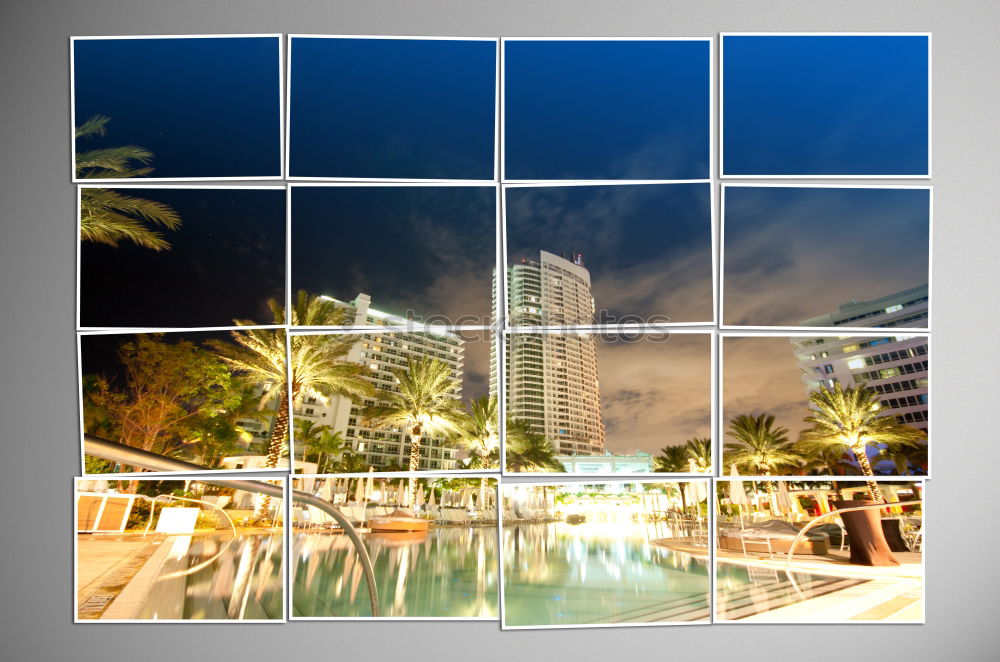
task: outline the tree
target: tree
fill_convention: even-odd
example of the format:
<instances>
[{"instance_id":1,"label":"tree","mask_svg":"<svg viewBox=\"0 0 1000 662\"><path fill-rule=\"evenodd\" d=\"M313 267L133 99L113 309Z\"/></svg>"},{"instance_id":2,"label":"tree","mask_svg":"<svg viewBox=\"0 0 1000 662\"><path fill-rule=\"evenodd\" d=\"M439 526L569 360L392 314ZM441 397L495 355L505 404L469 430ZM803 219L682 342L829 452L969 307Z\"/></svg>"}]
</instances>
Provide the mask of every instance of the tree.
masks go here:
<instances>
[{"instance_id":1,"label":"tree","mask_svg":"<svg viewBox=\"0 0 1000 662\"><path fill-rule=\"evenodd\" d=\"M688 446L667 446L661 449L661 455L654 458L654 471L665 473L684 473L689 471L690 467L690 458ZM686 495L686 490L688 483L679 481L678 486L682 503L682 508L685 512L687 508Z\"/></svg>"},{"instance_id":2,"label":"tree","mask_svg":"<svg viewBox=\"0 0 1000 662\"><path fill-rule=\"evenodd\" d=\"M398 426L407 429L410 439L409 471L418 471L422 434L454 436L460 433L462 429L464 414L460 400L456 397L461 383L452 377L450 367L442 361L425 357L417 359L410 357L405 368L394 368L390 371L399 385L397 390L379 395L379 402L363 409L362 416L374 427L389 427ZM412 481L409 488L411 504L414 496L414 486Z\"/></svg>"},{"instance_id":3,"label":"tree","mask_svg":"<svg viewBox=\"0 0 1000 662\"><path fill-rule=\"evenodd\" d=\"M694 460L695 468L698 473L710 473L712 466L712 442L710 438L692 438L685 441L684 447L690 465L690 460Z\"/></svg>"},{"instance_id":4,"label":"tree","mask_svg":"<svg viewBox=\"0 0 1000 662\"><path fill-rule=\"evenodd\" d=\"M125 370L124 388L117 388L103 375L87 381L84 403L85 430L89 433L111 436L123 444L163 455L183 454L192 423L197 419L208 420L221 416L239 405L240 393L226 365L210 353L188 341L170 343L163 340L161 334L138 334L134 341L122 344L117 355Z\"/></svg>"},{"instance_id":5,"label":"tree","mask_svg":"<svg viewBox=\"0 0 1000 662\"><path fill-rule=\"evenodd\" d=\"M307 394L324 401L334 396L344 396L356 401L375 392L365 367L344 359L357 340L358 336L341 334L319 335L295 335L289 340L290 352L287 356L284 329L259 329L232 330L231 335L236 344L213 340L209 342L221 358L251 381L262 385L265 391L260 401L260 409L272 403L276 409L275 421L267 453L265 468L276 468L287 447L290 403L298 404ZM331 301L308 295L305 291L299 291L292 309L292 325L324 326L341 325L347 321L347 312L337 308ZM285 324L285 310L272 298L268 303L275 325ZM233 320L240 327L254 326L250 320ZM287 360L291 365L291 385L288 381Z\"/></svg>"},{"instance_id":6,"label":"tree","mask_svg":"<svg viewBox=\"0 0 1000 662\"><path fill-rule=\"evenodd\" d=\"M797 467L802 455L793 448L787 436L788 432L786 428L774 426L775 416L763 413L758 416L746 415L738 415L729 422L728 434L737 440L725 445L726 464L734 464L751 474L769 476L773 473L788 467ZM778 512L777 502L773 480L764 480L765 486L773 514Z\"/></svg>"},{"instance_id":7,"label":"tree","mask_svg":"<svg viewBox=\"0 0 1000 662\"><path fill-rule=\"evenodd\" d=\"M823 446L852 451L864 476L871 477L866 481L872 501L883 504L884 498L875 480L871 479L874 475L868 456L869 447L876 449L881 445L892 447L915 446L927 437L923 431L897 423L894 417L881 415L881 408L877 392L863 385L844 388L837 382L833 388L822 387L808 395L813 412L803 420L813 426L799 434L799 446L806 451Z\"/></svg>"},{"instance_id":8,"label":"tree","mask_svg":"<svg viewBox=\"0 0 1000 662\"><path fill-rule=\"evenodd\" d=\"M334 462L333 467L334 473L359 473L367 471L369 467L368 463L364 456L353 452L346 452L341 455L339 459Z\"/></svg>"},{"instance_id":9,"label":"tree","mask_svg":"<svg viewBox=\"0 0 1000 662\"><path fill-rule=\"evenodd\" d=\"M471 409L462 424L459 442L460 446L468 453L470 460L468 466L472 468L494 468L499 466L499 410L498 401L495 396L483 396L471 402ZM488 478L484 475L480 480L478 505L482 508L487 487Z\"/></svg>"},{"instance_id":10,"label":"tree","mask_svg":"<svg viewBox=\"0 0 1000 662\"><path fill-rule=\"evenodd\" d=\"M858 467L849 459L846 451L827 446L809 449L804 456L804 470L807 474L825 476L855 475L859 472ZM843 499L841 486L839 481L832 479L831 484L839 499Z\"/></svg>"},{"instance_id":11,"label":"tree","mask_svg":"<svg viewBox=\"0 0 1000 662\"><path fill-rule=\"evenodd\" d=\"M121 241L130 241L136 245L157 251L170 249L170 244L156 227L175 230L181 226L181 218L171 206L162 203L126 195L120 191L101 188L80 188L80 238L84 241L91 241L117 247ZM138 146L128 145L119 147L104 148L76 153L75 175L81 179L107 178L122 179L149 174L154 169L147 166L154 154ZM79 140L105 134L109 117L95 115L75 130L75 138Z\"/></svg>"},{"instance_id":12,"label":"tree","mask_svg":"<svg viewBox=\"0 0 1000 662\"><path fill-rule=\"evenodd\" d=\"M513 419L507 421L506 432L506 462L508 471L519 472L565 472L566 468L558 459L552 444L546 439L544 435L533 431L531 424L523 420Z\"/></svg>"},{"instance_id":13,"label":"tree","mask_svg":"<svg viewBox=\"0 0 1000 662\"><path fill-rule=\"evenodd\" d=\"M337 459L348 448L341 432L332 432L329 425L319 425L307 419L296 419L295 440L303 445L303 459L306 460L310 451L315 454L317 465L317 473L325 473L325 467L330 458Z\"/></svg>"}]
</instances>

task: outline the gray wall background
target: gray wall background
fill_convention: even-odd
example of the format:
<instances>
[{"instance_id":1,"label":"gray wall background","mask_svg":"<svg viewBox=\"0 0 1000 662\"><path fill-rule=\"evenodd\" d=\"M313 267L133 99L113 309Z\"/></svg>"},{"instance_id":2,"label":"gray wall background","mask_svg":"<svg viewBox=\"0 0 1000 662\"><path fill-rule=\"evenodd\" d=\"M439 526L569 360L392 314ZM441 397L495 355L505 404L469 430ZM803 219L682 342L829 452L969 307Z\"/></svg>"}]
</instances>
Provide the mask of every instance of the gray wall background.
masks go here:
<instances>
[{"instance_id":1,"label":"gray wall background","mask_svg":"<svg viewBox=\"0 0 1000 662\"><path fill-rule=\"evenodd\" d=\"M0 657L9 660L89 660L334 659L624 659L718 656L904 660L997 660L998 529L994 472L1000 467L994 420L996 352L986 324L997 321L997 199L998 95L997 3L988 1L914 2L871 0L864 2L747 1L569 2L382 1L84 0L73 2L13 0L0 9L3 121L0 125L2 312L0 528ZM72 625L70 478L79 470L74 328L74 191L69 182L68 36L89 35L284 32L344 34L496 36L709 36L722 31L933 31L935 217L933 302L934 479L929 488L931 527L928 539L927 626L732 626L502 632L491 623L294 623L283 625Z\"/></svg>"}]
</instances>

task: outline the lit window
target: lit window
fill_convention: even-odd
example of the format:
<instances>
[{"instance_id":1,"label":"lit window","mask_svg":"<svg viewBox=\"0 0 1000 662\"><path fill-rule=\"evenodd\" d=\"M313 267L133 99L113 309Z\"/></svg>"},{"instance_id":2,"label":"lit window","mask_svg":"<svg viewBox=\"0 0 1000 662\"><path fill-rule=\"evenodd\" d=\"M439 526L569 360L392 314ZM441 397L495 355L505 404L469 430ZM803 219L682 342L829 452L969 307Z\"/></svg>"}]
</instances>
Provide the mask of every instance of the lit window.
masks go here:
<instances>
[{"instance_id":1,"label":"lit window","mask_svg":"<svg viewBox=\"0 0 1000 662\"><path fill-rule=\"evenodd\" d=\"M848 367L853 370L860 369L865 367L865 362L863 358L856 358L848 361Z\"/></svg>"},{"instance_id":2,"label":"lit window","mask_svg":"<svg viewBox=\"0 0 1000 662\"><path fill-rule=\"evenodd\" d=\"M885 308L885 313L890 313L898 311L902 309L904 307L901 305L896 305Z\"/></svg>"}]
</instances>

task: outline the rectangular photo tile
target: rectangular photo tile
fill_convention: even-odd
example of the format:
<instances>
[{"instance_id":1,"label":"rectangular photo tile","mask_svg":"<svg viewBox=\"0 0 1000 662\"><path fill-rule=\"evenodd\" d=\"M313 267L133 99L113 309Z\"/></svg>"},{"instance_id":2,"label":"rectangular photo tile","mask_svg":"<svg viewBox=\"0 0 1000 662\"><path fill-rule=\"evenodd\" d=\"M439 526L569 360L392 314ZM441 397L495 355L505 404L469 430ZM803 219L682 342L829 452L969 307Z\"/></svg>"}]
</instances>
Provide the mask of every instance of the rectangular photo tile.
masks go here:
<instances>
[{"instance_id":1,"label":"rectangular photo tile","mask_svg":"<svg viewBox=\"0 0 1000 662\"><path fill-rule=\"evenodd\" d=\"M328 315L294 309L291 324L309 326L406 326L410 322L450 326L489 326L497 248L497 188L493 186L348 186L292 185L291 190L291 280L296 296L319 296L330 303Z\"/></svg>"},{"instance_id":2,"label":"rectangular photo tile","mask_svg":"<svg viewBox=\"0 0 1000 662\"><path fill-rule=\"evenodd\" d=\"M814 335L776 336L722 336L721 341L722 386L720 434L723 440L722 471L756 476L771 475L928 476L930 340L928 334L883 334L859 336Z\"/></svg>"},{"instance_id":3,"label":"rectangular photo tile","mask_svg":"<svg viewBox=\"0 0 1000 662\"><path fill-rule=\"evenodd\" d=\"M284 187L143 187L119 186L111 188L80 186L79 191L79 327L84 328L139 327L148 328L233 326L238 319L271 325L274 321L268 301L285 301L286 257L286 192Z\"/></svg>"},{"instance_id":4,"label":"rectangular photo tile","mask_svg":"<svg viewBox=\"0 0 1000 662\"><path fill-rule=\"evenodd\" d=\"M855 328L884 327L920 329L928 327L931 236L931 191L929 187L898 187L894 188L724 185L723 190L722 295L722 326Z\"/></svg>"},{"instance_id":5,"label":"rectangular photo tile","mask_svg":"<svg viewBox=\"0 0 1000 662\"><path fill-rule=\"evenodd\" d=\"M547 180L659 180L704 179L711 177L712 40L708 38L683 39L504 39L503 155L504 181Z\"/></svg>"},{"instance_id":6,"label":"rectangular photo tile","mask_svg":"<svg viewBox=\"0 0 1000 662\"><path fill-rule=\"evenodd\" d=\"M76 37L71 40L73 138L75 142L74 181L143 179L166 180L191 179L280 179L282 175L283 98L282 35L131 37Z\"/></svg>"},{"instance_id":7,"label":"rectangular photo tile","mask_svg":"<svg viewBox=\"0 0 1000 662\"><path fill-rule=\"evenodd\" d=\"M130 463L106 457L100 450L104 444L120 445L153 462L160 458L184 461L193 471L288 470L288 391L285 330L280 328L243 327L232 331L185 331L78 335L84 475L130 473L148 470L174 472L150 467L147 463Z\"/></svg>"},{"instance_id":8,"label":"rectangular photo tile","mask_svg":"<svg viewBox=\"0 0 1000 662\"><path fill-rule=\"evenodd\" d=\"M320 179L495 180L497 109L497 39L479 39L302 36L290 36L290 81L289 168L290 178Z\"/></svg>"},{"instance_id":9,"label":"rectangular photo tile","mask_svg":"<svg viewBox=\"0 0 1000 662\"><path fill-rule=\"evenodd\" d=\"M711 332L570 332L508 333L504 340L505 471L511 472L588 474L651 473L707 474L712 472L712 431L713 353Z\"/></svg>"},{"instance_id":10,"label":"rectangular photo tile","mask_svg":"<svg viewBox=\"0 0 1000 662\"><path fill-rule=\"evenodd\" d=\"M508 326L712 323L714 319L712 189L707 183L582 186L506 186L504 211Z\"/></svg>"},{"instance_id":11,"label":"rectangular photo tile","mask_svg":"<svg viewBox=\"0 0 1000 662\"><path fill-rule=\"evenodd\" d=\"M489 331L449 330L414 323L409 330L358 333L336 332L293 334L291 340L293 363L293 451L295 472L312 474L375 471L447 471L481 469L499 470L498 403L491 389L490 366L496 352Z\"/></svg>"},{"instance_id":12,"label":"rectangular photo tile","mask_svg":"<svg viewBox=\"0 0 1000 662\"><path fill-rule=\"evenodd\" d=\"M484 475L403 475L370 473L340 476L297 476L292 479L295 489L312 496L313 502L292 504L291 619L352 619L497 620L499 611L499 588L497 478Z\"/></svg>"},{"instance_id":13,"label":"rectangular photo tile","mask_svg":"<svg viewBox=\"0 0 1000 662\"><path fill-rule=\"evenodd\" d=\"M928 177L930 173L930 34L728 34L722 34L722 175L769 177Z\"/></svg>"},{"instance_id":14,"label":"rectangular photo tile","mask_svg":"<svg viewBox=\"0 0 1000 662\"><path fill-rule=\"evenodd\" d=\"M856 479L819 480L744 480L737 476L716 480L718 505L715 559L715 622L749 623L924 623L924 481L860 481Z\"/></svg>"},{"instance_id":15,"label":"rectangular photo tile","mask_svg":"<svg viewBox=\"0 0 1000 662\"><path fill-rule=\"evenodd\" d=\"M606 627L629 625L705 624L710 623L710 544L711 482L705 478L686 481L564 483L560 484L506 483L501 486L503 589L502 627L506 629L529 628Z\"/></svg>"},{"instance_id":16,"label":"rectangular photo tile","mask_svg":"<svg viewBox=\"0 0 1000 662\"><path fill-rule=\"evenodd\" d=\"M263 481L214 479L196 474L166 478L99 479L75 478L74 511L75 622L81 623L138 622L285 622L284 518L284 478Z\"/></svg>"}]
</instances>

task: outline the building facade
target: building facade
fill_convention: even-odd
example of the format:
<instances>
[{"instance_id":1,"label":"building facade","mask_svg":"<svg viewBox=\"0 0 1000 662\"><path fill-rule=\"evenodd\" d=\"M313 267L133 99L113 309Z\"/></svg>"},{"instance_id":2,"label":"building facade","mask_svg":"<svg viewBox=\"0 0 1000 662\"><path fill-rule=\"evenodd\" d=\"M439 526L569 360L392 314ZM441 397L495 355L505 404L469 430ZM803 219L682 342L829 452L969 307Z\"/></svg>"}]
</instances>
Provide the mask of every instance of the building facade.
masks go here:
<instances>
[{"instance_id":1,"label":"building facade","mask_svg":"<svg viewBox=\"0 0 1000 662\"><path fill-rule=\"evenodd\" d=\"M449 366L452 376L460 384L453 396L460 400L464 360L463 342L457 335L426 325L405 320L372 308L370 296L361 293L353 302L334 301L337 305L352 310L355 315L353 325L364 326L406 323L408 330L361 333L344 360L367 366L373 375L370 379L378 391L393 391L398 389L392 369L406 367L409 359L427 358L440 360ZM410 443L408 434L403 429L370 427L360 414L363 407L378 403L378 397L368 398L362 403L355 403L343 396L335 396L325 403L321 398L306 395L294 410L294 418L309 420L319 425L328 425L332 433L340 432L353 453L363 456L368 463L377 468L408 467ZM420 470L444 470L461 468L458 464L457 451L445 438L424 436L421 440ZM300 445L295 445L296 458L301 458L304 450Z\"/></svg>"},{"instance_id":2,"label":"building facade","mask_svg":"<svg viewBox=\"0 0 1000 662\"><path fill-rule=\"evenodd\" d=\"M898 423L912 426L926 431L928 427L928 337L885 333L870 336L792 337L791 341L808 391L816 391L822 386L831 388L839 382L844 388L864 384L878 393L885 415L893 415ZM845 326L869 326L881 329L926 326L928 306L927 287L921 286L868 302L852 302L841 305L840 311L802 321L802 325Z\"/></svg>"},{"instance_id":3,"label":"building facade","mask_svg":"<svg viewBox=\"0 0 1000 662\"><path fill-rule=\"evenodd\" d=\"M635 473L650 473L653 469L653 456L648 453L637 451L632 455L613 455L609 452L599 455L580 456L576 455L558 455L557 460L563 464L567 473L592 474Z\"/></svg>"},{"instance_id":4,"label":"building facade","mask_svg":"<svg viewBox=\"0 0 1000 662\"><path fill-rule=\"evenodd\" d=\"M529 422L535 432L546 435L557 455L592 455L605 453L605 428L601 411L596 340L593 334L578 332L518 333L505 335L504 346L506 413L508 417ZM590 287L590 276L579 253L568 259L543 251L538 260L524 259L508 268L508 322L513 326L581 325L593 323L595 307ZM491 394L498 391L498 363L495 347L491 359Z\"/></svg>"}]
</instances>

